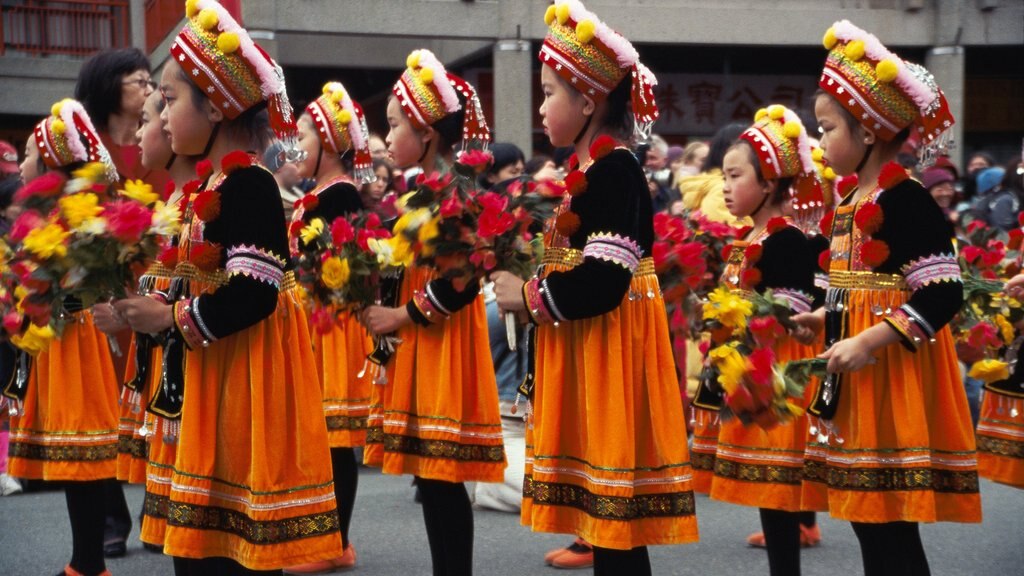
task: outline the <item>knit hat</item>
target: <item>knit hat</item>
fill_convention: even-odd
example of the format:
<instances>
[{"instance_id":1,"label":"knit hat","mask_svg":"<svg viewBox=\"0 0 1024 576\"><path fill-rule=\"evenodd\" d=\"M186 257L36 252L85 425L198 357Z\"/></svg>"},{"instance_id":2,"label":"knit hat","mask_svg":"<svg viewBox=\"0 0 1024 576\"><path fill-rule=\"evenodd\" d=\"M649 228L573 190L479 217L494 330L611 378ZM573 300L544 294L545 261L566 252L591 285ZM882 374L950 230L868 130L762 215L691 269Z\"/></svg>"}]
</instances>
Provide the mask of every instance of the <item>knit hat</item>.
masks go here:
<instances>
[{"instance_id":1,"label":"knit hat","mask_svg":"<svg viewBox=\"0 0 1024 576\"><path fill-rule=\"evenodd\" d=\"M944 183L951 183L955 182L954 176L948 169L939 167L932 167L923 171L921 179L921 182L924 187L929 190L935 186Z\"/></svg>"},{"instance_id":2,"label":"knit hat","mask_svg":"<svg viewBox=\"0 0 1024 576\"><path fill-rule=\"evenodd\" d=\"M449 73L432 52L426 49L418 49L409 54L406 61L407 67L392 89L407 117L416 128L425 129L448 115L459 111L462 107L457 94L461 93L465 98L467 107L464 113L462 151L474 148L486 149L490 139L490 133L475 88L457 75Z\"/></svg>"},{"instance_id":3,"label":"knit hat","mask_svg":"<svg viewBox=\"0 0 1024 576\"><path fill-rule=\"evenodd\" d=\"M188 76L224 114L227 119L234 119L250 108L266 102L271 126L277 137L285 143L286 160L295 161L301 158L301 152L297 146L295 118L286 94L283 70L261 47L254 43L245 29L215 0L186 0L186 24L179 32L170 49L172 55Z\"/></svg>"},{"instance_id":4,"label":"knit hat","mask_svg":"<svg viewBox=\"0 0 1024 576\"><path fill-rule=\"evenodd\" d=\"M544 19L549 28L539 54L540 61L548 66L580 92L598 102L603 101L629 73L632 78L631 97L637 137L646 140L659 114L654 98L653 86L657 85L657 78L639 60L638 53L629 41L609 27L591 12L587 10L579 0L555 0L554 4L547 8Z\"/></svg>"},{"instance_id":5,"label":"knit hat","mask_svg":"<svg viewBox=\"0 0 1024 576\"><path fill-rule=\"evenodd\" d=\"M49 168L56 169L78 162L99 162L103 164L108 183L116 183L120 178L107 149L103 144L85 109L80 102L70 99L64 99L51 106L51 115L45 118L36 125L33 136L43 162Z\"/></svg>"},{"instance_id":6,"label":"knit hat","mask_svg":"<svg viewBox=\"0 0 1024 576\"><path fill-rule=\"evenodd\" d=\"M322 95L308 105L305 110L310 116L316 128L321 143L325 149L332 153L340 155L351 149L354 149L354 172L357 180L364 183L372 182L376 179L372 167L372 159L369 149L369 137L363 110L350 96L342 84L338 82L329 82L323 86Z\"/></svg>"},{"instance_id":7,"label":"knit hat","mask_svg":"<svg viewBox=\"0 0 1024 576\"><path fill-rule=\"evenodd\" d=\"M905 128L912 125L922 143L918 153L922 165L930 165L936 156L952 145L952 135L950 131L954 121L944 96L931 73L920 65L905 61L890 51L873 35L857 27L845 19L834 23L825 34L823 44L829 52L819 83L820 87L832 96L866 128L871 130L883 140L890 141Z\"/></svg>"},{"instance_id":8,"label":"knit hat","mask_svg":"<svg viewBox=\"0 0 1024 576\"><path fill-rule=\"evenodd\" d=\"M979 171L976 176L976 190L978 194L984 194L996 188L1001 182L1005 174L1005 169L1001 167L991 167Z\"/></svg>"}]
</instances>

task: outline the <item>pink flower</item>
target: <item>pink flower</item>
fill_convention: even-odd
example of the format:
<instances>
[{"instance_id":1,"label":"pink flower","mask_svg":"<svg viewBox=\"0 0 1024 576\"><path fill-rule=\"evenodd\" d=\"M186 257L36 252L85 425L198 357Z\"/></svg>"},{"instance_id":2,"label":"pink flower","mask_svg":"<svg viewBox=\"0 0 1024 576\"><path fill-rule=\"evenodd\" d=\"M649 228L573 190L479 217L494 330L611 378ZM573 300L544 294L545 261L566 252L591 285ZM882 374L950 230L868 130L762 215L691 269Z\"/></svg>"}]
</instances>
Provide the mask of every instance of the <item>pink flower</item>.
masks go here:
<instances>
[{"instance_id":1,"label":"pink flower","mask_svg":"<svg viewBox=\"0 0 1024 576\"><path fill-rule=\"evenodd\" d=\"M438 172L433 172L428 175L424 173L418 175L415 182L417 186L425 186L436 194L440 193L452 180L452 175L448 174L442 177Z\"/></svg>"},{"instance_id":2,"label":"pink flower","mask_svg":"<svg viewBox=\"0 0 1024 576\"><path fill-rule=\"evenodd\" d=\"M14 196L14 202L21 203L31 197L48 198L58 196L62 191L66 178L59 170L41 175L25 185L16 192Z\"/></svg>"},{"instance_id":3,"label":"pink flower","mask_svg":"<svg viewBox=\"0 0 1024 576\"><path fill-rule=\"evenodd\" d=\"M22 315L15 311L11 311L3 316L3 328L10 334L17 334L20 330L24 319Z\"/></svg>"},{"instance_id":4,"label":"pink flower","mask_svg":"<svg viewBox=\"0 0 1024 576\"><path fill-rule=\"evenodd\" d=\"M483 173L490 165L493 161L493 157L490 153L479 150L463 151L458 157L457 162L466 166L470 167L478 174Z\"/></svg>"},{"instance_id":5,"label":"pink flower","mask_svg":"<svg viewBox=\"0 0 1024 576\"><path fill-rule=\"evenodd\" d=\"M512 214L506 211L498 211L487 209L478 217L478 235L483 239L488 239L503 234L513 227L515 223L515 219Z\"/></svg>"},{"instance_id":6,"label":"pink flower","mask_svg":"<svg viewBox=\"0 0 1024 576\"><path fill-rule=\"evenodd\" d=\"M457 197L453 195L453 196L442 201L440 207L440 215L442 219L460 217L463 212L463 206Z\"/></svg>"},{"instance_id":7,"label":"pink flower","mask_svg":"<svg viewBox=\"0 0 1024 576\"><path fill-rule=\"evenodd\" d=\"M366 228L371 230L379 228L382 226L381 218L375 213L370 213L367 217L365 224Z\"/></svg>"},{"instance_id":8,"label":"pink flower","mask_svg":"<svg viewBox=\"0 0 1024 576\"><path fill-rule=\"evenodd\" d=\"M475 197L475 201L484 211L491 210L500 212L506 209L509 201L508 197L492 192L486 192Z\"/></svg>"},{"instance_id":9,"label":"pink flower","mask_svg":"<svg viewBox=\"0 0 1024 576\"><path fill-rule=\"evenodd\" d=\"M486 271L494 270L497 264L495 254L490 250L486 250L481 252L474 252L470 257L470 262L479 268L482 268Z\"/></svg>"},{"instance_id":10,"label":"pink flower","mask_svg":"<svg viewBox=\"0 0 1024 576\"><path fill-rule=\"evenodd\" d=\"M758 345L764 347L769 347L773 346L777 339L785 334L785 330L774 316L766 316L751 319L748 326Z\"/></svg>"},{"instance_id":11,"label":"pink flower","mask_svg":"<svg viewBox=\"0 0 1024 576\"><path fill-rule=\"evenodd\" d=\"M12 225L8 235L11 240L17 242L25 238L30 231L37 228L42 227L45 223L43 219L34 211L26 210L18 216Z\"/></svg>"},{"instance_id":12,"label":"pink flower","mask_svg":"<svg viewBox=\"0 0 1024 576\"><path fill-rule=\"evenodd\" d=\"M152 221L152 211L139 203L134 201L124 200L118 200L104 204L103 216L107 221L107 227L111 234L119 241L126 244L137 242L149 227Z\"/></svg>"}]
</instances>

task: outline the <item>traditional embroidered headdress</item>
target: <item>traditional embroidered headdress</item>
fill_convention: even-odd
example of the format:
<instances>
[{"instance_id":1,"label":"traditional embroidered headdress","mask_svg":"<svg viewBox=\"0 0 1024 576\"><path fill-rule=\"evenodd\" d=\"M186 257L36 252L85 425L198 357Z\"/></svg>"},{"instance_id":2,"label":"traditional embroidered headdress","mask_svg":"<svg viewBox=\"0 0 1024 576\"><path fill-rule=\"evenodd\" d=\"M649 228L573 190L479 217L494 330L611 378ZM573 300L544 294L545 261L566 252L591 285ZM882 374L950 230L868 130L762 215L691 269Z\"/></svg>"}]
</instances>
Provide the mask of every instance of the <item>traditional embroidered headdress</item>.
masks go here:
<instances>
[{"instance_id":1,"label":"traditional embroidered headdress","mask_svg":"<svg viewBox=\"0 0 1024 576\"><path fill-rule=\"evenodd\" d=\"M462 94L466 102L466 108L464 116L462 149L480 148L485 150L490 140L490 133L475 88L463 79L446 71L443 65L430 50L417 49L408 56L406 62L407 67L392 89L407 116L416 128L425 129L445 117L462 109L457 93Z\"/></svg>"},{"instance_id":2,"label":"traditional embroidered headdress","mask_svg":"<svg viewBox=\"0 0 1024 576\"><path fill-rule=\"evenodd\" d=\"M286 93L283 70L263 49L253 42L249 35L216 0L186 0L186 23L171 45L171 53L186 74L229 119L233 119L254 106L266 102L271 126L277 137L285 143L286 160L295 161L301 157L296 142L297 129L293 112Z\"/></svg>"},{"instance_id":3,"label":"traditional embroidered headdress","mask_svg":"<svg viewBox=\"0 0 1024 576\"><path fill-rule=\"evenodd\" d=\"M366 183L375 180L369 148L369 135L363 111L359 104L353 100L340 82L329 82L323 86L322 95L308 105L305 110L310 116L316 128L321 143L325 149L334 154L343 154L350 149L354 150L354 175L358 181Z\"/></svg>"},{"instance_id":4,"label":"traditional embroidered headdress","mask_svg":"<svg viewBox=\"0 0 1024 576\"><path fill-rule=\"evenodd\" d=\"M546 11L544 19L550 28L539 53L539 59L582 93L597 101L603 101L629 73L632 79L631 97L637 137L645 140L649 137L651 128L659 115L653 91L658 79L639 60L638 53L629 41L606 25L577 0L556 0Z\"/></svg>"},{"instance_id":5,"label":"traditional embroidered headdress","mask_svg":"<svg viewBox=\"0 0 1024 576\"><path fill-rule=\"evenodd\" d=\"M109 183L117 183L119 176L107 149L106 149L82 104L72 99L64 99L51 106L51 115L39 122L34 129L34 141L46 166L53 169L63 167L76 162L99 162L104 165L106 178Z\"/></svg>"},{"instance_id":6,"label":"traditional embroidered headdress","mask_svg":"<svg viewBox=\"0 0 1024 576\"><path fill-rule=\"evenodd\" d=\"M824 35L823 44L829 51L819 85L857 118L860 123L887 142L908 126L913 126L921 142L919 156L923 164L930 164L936 155L943 152L952 145L952 136L949 131L954 121L944 96L931 73L920 65L904 61L890 51L873 35L844 20L833 24Z\"/></svg>"}]
</instances>

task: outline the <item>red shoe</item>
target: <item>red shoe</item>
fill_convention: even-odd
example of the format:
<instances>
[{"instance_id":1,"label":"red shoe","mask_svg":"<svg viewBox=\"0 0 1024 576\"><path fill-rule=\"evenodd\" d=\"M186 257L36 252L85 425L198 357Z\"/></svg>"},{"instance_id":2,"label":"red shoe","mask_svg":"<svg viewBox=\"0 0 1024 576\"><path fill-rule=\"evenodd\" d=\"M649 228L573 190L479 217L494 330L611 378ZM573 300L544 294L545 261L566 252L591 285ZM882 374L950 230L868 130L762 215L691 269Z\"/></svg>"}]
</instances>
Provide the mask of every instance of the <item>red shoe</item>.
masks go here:
<instances>
[{"instance_id":1,"label":"red shoe","mask_svg":"<svg viewBox=\"0 0 1024 576\"><path fill-rule=\"evenodd\" d=\"M549 564L553 567L563 569L579 569L592 567L594 563L594 558L593 547L583 539L578 538L573 544L566 548L552 558Z\"/></svg>"},{"instance_id":2,"label":"red shoe","mask_svg":"<svg viewBox=\"0 0 1024 576\"><path fill-rule=\"evenodd\" d=\"M765 548L766 544L765 537L763 531L759 531L748 536L746 541L748 546L761 548Z\"/></svg>"},{"instance_id":3,"label":"red shoe","mask_svg":"<svg viewBox=\"0 0 1024 576\"><path fill-rule=\"evenodd\" d=\"M284 574L301 575L328 574L353 569L356 564L356 551L350 543L341 557L332 559L319 561L295 566L284 569Z\"/></svg>"},{"instance_id":4,"label":"red shoe","mask_svg":"<svg viewBox=\"0 0 1024 576\"><path fill-rule=\"evenodd\" d=\"M554 559L558 556L566 552L574 546L580 546L586 543L582 539L578 538L568 547L554 549L547 552L544 557L545 565L551 565Z\"/></svg>"},{"instance_id":5,"label":"red shoe","mask_svg":"<svg viewBox=\"0 0 1024 576\"><path fill-rule=\"evenodd\" d=\"M820 545L821 537L819 526L816 524L808 528L801 524L800 526L800 545L804 548L811 548ZM762 532L756 532L747 537L747 544L752 547L762 548L766 547L764 533Z\"/></svg>"},{"instance_id":6,"label":"red shoe","mask_svg":"<svg viewBox=\"0 0 1024 576\"><path fill-rule=\"evenodd\" d=\"M85 575L72 568L70 565L67 565L62 573L61 573L56 576L85 576ZM110 570L105 570L97 576L111 576Z\"/></svg>"}]
</instances>

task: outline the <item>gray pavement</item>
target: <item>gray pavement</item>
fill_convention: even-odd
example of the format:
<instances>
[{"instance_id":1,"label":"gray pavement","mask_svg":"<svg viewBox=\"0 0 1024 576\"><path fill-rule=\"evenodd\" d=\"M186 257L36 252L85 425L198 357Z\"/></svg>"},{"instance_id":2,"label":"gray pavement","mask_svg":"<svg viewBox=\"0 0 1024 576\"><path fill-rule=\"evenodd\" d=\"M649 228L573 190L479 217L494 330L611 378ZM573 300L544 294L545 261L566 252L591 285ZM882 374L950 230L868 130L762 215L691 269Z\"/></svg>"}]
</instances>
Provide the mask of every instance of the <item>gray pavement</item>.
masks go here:
<instances>
[{"instance_id":1,"label":"gray pavement","mask_svg":"<svg viewBox=\"0 0 1024 576\"><path fill-rule=\"evenodd\" d=\"M362 468L351 537L358 552L360 562L354 573L367 575L428 576L430 572L429 554L419 506L414 503L408 477L384 476L373 470ZM923 526L922 531L934 576L1006 576L1024 573L1024 491L982 481L984 521L981 525L941 524ZM701 543L686 546L654 547L651 552L655 575L768 575L765 552L744 546L746 535L759 527L757 510L697 498ZM70 535L62 491L47 491L0 498L0 576L54 576L70 556ZM477 576L521 576L525 574L556 576L564 573L543 566L542 555L548 549L570 543L567 536L532 533L520 525L516 515L480 510L475 514L475 567ZM803 575L808 576L860 575L859 550L850 526L819 514L824 544L803 552ZM131 537L128 556L108 562L114 576L171 576L173 572L169 558L142 550L136 525ZM143 493L141 486L127 486L126 492L131 510L139 511Z\"/></svg>"}]
</instances>

